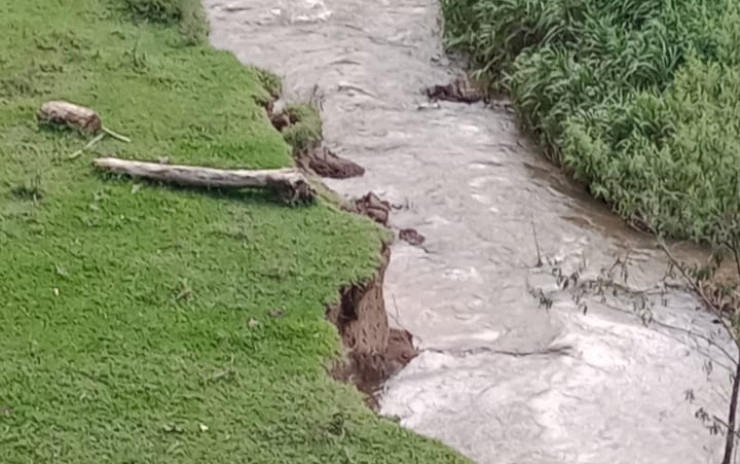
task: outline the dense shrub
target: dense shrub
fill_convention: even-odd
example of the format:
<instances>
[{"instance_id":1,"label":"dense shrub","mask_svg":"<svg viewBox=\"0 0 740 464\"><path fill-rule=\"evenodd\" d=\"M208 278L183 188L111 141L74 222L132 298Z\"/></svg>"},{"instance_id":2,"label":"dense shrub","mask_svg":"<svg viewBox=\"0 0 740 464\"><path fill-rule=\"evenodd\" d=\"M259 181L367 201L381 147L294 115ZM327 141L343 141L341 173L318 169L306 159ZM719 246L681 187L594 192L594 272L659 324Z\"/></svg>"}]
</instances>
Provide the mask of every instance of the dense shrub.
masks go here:
<instances>
[{"instance_id":1,"label":"dense shrub","mask_svg":"<svg viewBox=\"0 0 740 464\"><path fill-rule=\"evenodd\" d=\"M639 219L670 235L713 241L740 208L740 74L734 68L740 61L740 7L731 0L443 0L448 45L470 55L474 73L494 76L494 85L509 91L525 123L531 127L557 162L565 164L598 197L608 201L622 216Z\"/></svg>"}]
</instances>

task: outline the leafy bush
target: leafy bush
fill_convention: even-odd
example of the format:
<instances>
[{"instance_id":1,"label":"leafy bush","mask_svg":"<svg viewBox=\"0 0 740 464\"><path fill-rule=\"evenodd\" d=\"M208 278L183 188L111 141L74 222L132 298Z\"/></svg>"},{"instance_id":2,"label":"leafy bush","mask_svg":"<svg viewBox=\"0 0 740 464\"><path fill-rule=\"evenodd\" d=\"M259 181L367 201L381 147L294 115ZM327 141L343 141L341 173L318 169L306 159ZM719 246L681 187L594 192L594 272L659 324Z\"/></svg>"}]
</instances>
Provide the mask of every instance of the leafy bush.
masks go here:
<instances>
[{"instance_id":1,"label":"leafy bush","mask_svg":"<svg viewBox=\"0 0 740 464\"><path fill-rule=\"evenodd\" d=\"M645 222L661 232L702 241L717 241L729 218L740 213L740 74L734 68L740 61L740 7L730 0L443 0L448 46L469 53L475 74L493 76L495 85L509 91L525 123L530 126L556 162L566 165L576 177L586 183L594 195L609 202L620 215Z\"/></svg>"}]
</instances>

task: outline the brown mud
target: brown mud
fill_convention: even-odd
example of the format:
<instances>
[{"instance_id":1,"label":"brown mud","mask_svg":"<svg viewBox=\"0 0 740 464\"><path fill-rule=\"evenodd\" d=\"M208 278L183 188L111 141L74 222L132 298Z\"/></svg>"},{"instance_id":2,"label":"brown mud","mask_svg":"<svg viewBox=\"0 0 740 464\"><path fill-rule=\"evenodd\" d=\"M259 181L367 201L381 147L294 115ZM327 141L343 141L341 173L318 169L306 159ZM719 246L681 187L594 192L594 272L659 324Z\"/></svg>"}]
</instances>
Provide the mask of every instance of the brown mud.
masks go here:
<instances>
[{"instance_id":1,"label":"brown mud","mask_svg":"<svg viewBox=\"0 0 740 464\"><path fill-rule=\"evenodd\" d=\"M346 354L346 361L332 370L332 375L338 380L353 384L361 391L368 395L368 405L374 409L378 406L374 396L386 380L406 366L418 353L413 345L412 336L408 331L390 327L384 301L383 284L386 269L390 260L390 248L384 244L381 255L382 260L373 278L367 281L347 286L340 291L341 297L339 303L329 306L326 313L328 320L336 326L342 339Z\"/></svg>"}]
</instances>

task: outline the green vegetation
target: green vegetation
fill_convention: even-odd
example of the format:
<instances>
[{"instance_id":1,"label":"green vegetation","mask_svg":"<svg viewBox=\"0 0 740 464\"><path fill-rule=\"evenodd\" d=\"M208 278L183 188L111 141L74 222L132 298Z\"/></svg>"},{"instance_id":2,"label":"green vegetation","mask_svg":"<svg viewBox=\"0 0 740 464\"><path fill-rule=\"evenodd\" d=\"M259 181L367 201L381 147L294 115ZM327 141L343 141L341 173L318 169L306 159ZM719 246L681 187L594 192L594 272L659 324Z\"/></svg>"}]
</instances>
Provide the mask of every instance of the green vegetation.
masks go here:
<instances>
[{"instance_id":1,"label":"green vegetation","mask_svg":"<svg viewBox=\"0 0 740 464\"><path fill-rule=\"evenodd\" d=\"M233 193L176 189L95 174L91 166L92 156L112 154L122 157L227 167L276 168L292 164L290 148L273 128L258 103L267 99L269 74L241 66L232 55L183 43L178 24L189 1L73 0L0 0L0 243L0 448L3 464L48 462L71 463L450 463L463 461L440 445L418 437L366 410L356 390L330 380L323 366L337 358L340 344L335 330L324 318L324 305L336 298L339 285L369 277L377 263L380 236L371 221L341 213L322 202L307 208L287 208L257 190ZM43 101L65 99L95 108L109 127L134 139L130 145L107 138L81 157L68 156L88 141L74 132L38 129L34 114ZM132 19L128 8L166 24Z\"/></svg>"},{"instance_id":2,"label":"green vegetation","mask_svg":"<svg viewBox=\"0 0 740 464\"><path fill-rule=\"evenodd\" d=\"M469 53L476 75L492 77L499 90L508 90L525 123L533 130L555 161L563 164L590 187L592 194L610 203L620 215L651 225L657 232L702 241L719 242L740 211L740 38L740 3L728 0L443 0L448 46Z\"/></svg>"}]
</instances>

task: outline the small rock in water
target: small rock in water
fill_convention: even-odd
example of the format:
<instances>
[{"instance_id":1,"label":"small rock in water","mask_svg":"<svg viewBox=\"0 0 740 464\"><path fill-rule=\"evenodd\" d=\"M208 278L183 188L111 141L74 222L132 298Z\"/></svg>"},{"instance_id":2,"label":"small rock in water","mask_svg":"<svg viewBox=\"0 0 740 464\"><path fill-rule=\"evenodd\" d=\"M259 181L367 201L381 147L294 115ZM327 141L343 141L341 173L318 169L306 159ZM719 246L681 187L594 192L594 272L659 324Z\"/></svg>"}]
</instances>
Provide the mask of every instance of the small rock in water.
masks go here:
<instances>
[{"instance_id":1,"label":"small rock in water","mask_svg":"<svg viewBox=\"0 0 740 464\"><path fill-rule=\"evenodd\" d=\"M422 245L425 241L425 237L417 232L415 229L408 228L400 230L399 235L399 239L400 239L414 246L418 246Z\"/></svg>"}]
</instances>

